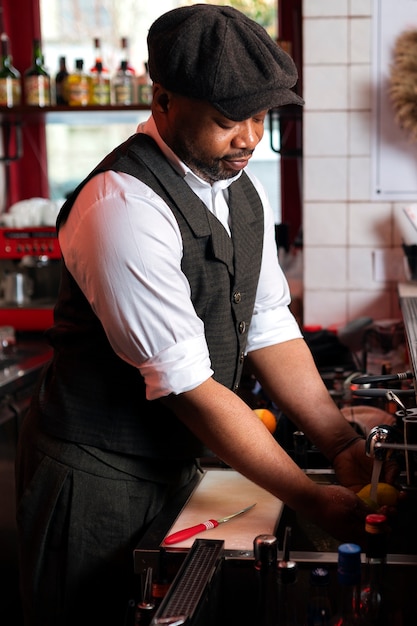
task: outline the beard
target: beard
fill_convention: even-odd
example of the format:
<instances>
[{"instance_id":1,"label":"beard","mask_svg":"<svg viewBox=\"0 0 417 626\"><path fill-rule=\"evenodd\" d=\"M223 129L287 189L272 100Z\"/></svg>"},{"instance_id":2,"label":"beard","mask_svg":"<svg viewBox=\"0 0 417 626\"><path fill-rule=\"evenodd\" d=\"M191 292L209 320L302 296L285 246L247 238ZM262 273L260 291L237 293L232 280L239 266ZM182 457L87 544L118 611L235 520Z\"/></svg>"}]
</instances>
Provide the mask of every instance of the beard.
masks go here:
<instances>
[{"instance_id":1,"label":"beard","mask_svg":"<svg viewBox=\"0 0 417 626\"><path fill-rule=\"evenodd\" d=\"M211 157L205 154L200 149L196 149L193 143L182 138L176 137L171 147L175 153L194 173L202 179L210 183L222 180L226 180L236 176L238 172L225 167L224 160L231 160L244 157L251 156L254 151L243 151L238 154L231 154L220 157Z\"/></svg>"},{"instance_id":2,"label":"beard","mask_svg":"<svg viewBox=\"0 0 417 626\"><path fill-rule=\"evenodd\" d=\"M212 159L208 161L203 160L189 154L187 154L179 158L197 175L204 180L211 183L221 180L232 178L238 173L225 169L221 160L222 159Z\"/></svg>"}]
</instances>

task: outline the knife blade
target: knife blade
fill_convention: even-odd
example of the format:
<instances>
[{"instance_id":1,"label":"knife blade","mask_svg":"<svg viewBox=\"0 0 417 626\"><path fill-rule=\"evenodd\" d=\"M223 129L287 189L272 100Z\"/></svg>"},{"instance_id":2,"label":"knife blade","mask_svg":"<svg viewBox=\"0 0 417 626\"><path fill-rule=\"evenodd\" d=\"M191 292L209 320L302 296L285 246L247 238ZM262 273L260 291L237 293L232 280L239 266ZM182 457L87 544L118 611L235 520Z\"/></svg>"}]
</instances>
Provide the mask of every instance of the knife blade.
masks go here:
<instances>
[{"instance_id":1,"label":"knife blade","mask_svg":"<svg viewBox=\"0 0 417 626\"><path fill-rule=\"evenodd\" d=\"M257 504L255 503L230 515L216 520L214 519L210 519L204 522L178 531L166 537L164 543L168 545L181 542L201 532L215 528L221 524L229 521L234 518L243 514L253 508Z\"/></svg>"}]
</instances>

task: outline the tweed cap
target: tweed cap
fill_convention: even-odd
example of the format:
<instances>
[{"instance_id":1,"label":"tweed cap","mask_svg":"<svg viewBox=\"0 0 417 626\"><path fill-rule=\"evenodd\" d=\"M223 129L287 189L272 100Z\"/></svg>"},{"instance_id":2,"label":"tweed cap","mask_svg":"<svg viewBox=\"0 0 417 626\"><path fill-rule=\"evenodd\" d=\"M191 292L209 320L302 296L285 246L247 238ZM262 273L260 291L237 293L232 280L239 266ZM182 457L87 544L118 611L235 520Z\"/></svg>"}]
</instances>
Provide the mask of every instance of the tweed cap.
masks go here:
<instances>
[{"instance_id":1,"label":"tweed cap","mask_svg":"<svg viewBox=\"0 0 417 626\"><path fill-rule=\"evenodd\" d=\"M196 4L171 10L159 17L151 26L148 35L149 69L151 80L180 95L207 101L228 118L235 121L247 119L260 111L289 104L303 104L303 100L292 89L298 78L295 65L291 57L274 42L265 29L239 11L229 6Z\"/></svg>"}]
</instances>

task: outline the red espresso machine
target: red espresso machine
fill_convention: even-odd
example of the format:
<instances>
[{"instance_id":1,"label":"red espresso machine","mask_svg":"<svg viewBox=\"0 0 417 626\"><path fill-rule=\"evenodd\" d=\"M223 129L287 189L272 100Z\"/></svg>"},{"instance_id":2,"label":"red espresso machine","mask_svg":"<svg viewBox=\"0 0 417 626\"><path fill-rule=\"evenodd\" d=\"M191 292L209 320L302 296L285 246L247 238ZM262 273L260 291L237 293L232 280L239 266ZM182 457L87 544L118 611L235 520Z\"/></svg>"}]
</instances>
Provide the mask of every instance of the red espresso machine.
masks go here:
<instances>
[{"instance_id":1,"label":"red espresso machine","mask_svg":"<svg viewBox=\"0 0 417 626\"><path fill-rule=\"evenodd\" d=\"M20 331L41 331L51 326L53 321L53 312L59 289L61 257L55 226L41 226L39 227L13 228L0 228L0 325L9 325Z\"/></svg>"}]
</instances>

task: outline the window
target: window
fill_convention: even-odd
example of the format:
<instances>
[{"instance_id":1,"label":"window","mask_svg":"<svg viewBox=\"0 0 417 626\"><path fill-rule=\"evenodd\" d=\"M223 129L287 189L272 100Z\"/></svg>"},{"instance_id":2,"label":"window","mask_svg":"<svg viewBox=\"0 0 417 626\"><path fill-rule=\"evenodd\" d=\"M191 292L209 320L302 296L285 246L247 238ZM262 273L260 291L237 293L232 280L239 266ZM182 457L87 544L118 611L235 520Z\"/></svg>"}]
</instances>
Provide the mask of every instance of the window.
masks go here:
<instances>
[{"instance_id":1,"label":"window","mask_svg":"<svg viewBox=\"0 0 417 626\"><path fill-rule=\"evenodd\" d=\"M127 38L130 64L142 75L147 57L146 37L149 27L158 16L175 7L194 3L175 0L163 0L144 2L133 0L40 0L43 49L45 62L52 76L56 75L59 68L59 56L65 56L68 71L72 71L78 58L83 58L85 69L90 69L95 63L94 37L100 39L103 61L111 73L115 72L121 60L121 39ZM150 115L144 111L100 114L86 111L82 112L49 115L47 127L48 176L51 198L57 199L65 197L90 171L106 154L134 132L138 123ZM250 168L260 179L266 188L278 223L280 218L279 156L270 148L271 134L267 123L265 135L252 158ZM245 12L265 27L272 37L276 39L277 23L276 0L234 0L223 4L232 5ZM277 129L272 132L274 146L279 145L279 133Z\"/></svg>"}]
</instances>

